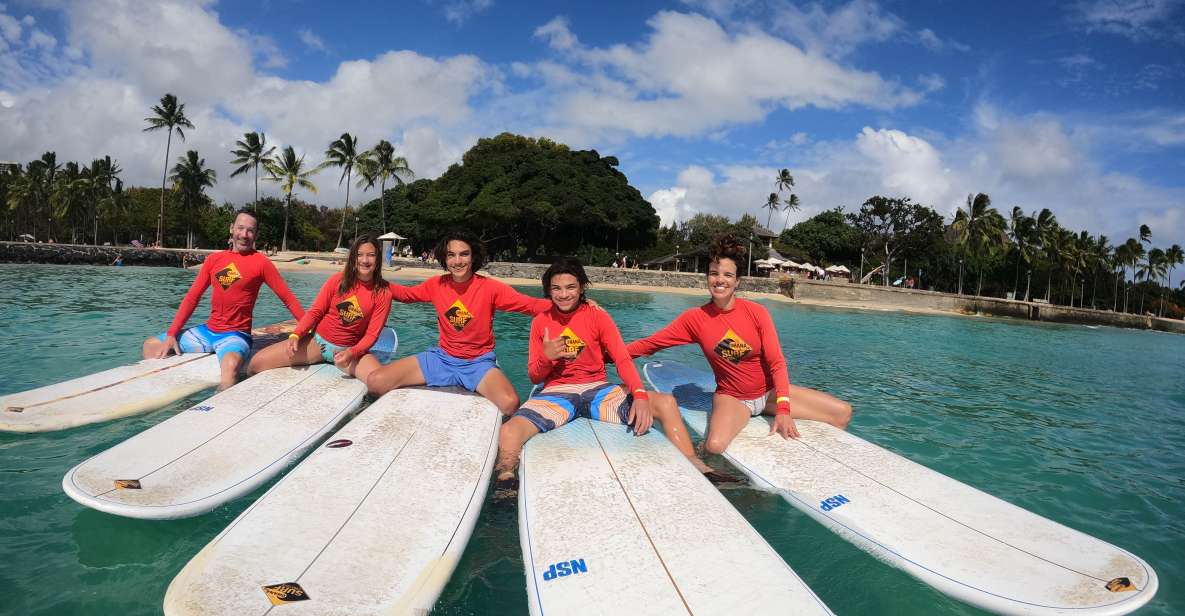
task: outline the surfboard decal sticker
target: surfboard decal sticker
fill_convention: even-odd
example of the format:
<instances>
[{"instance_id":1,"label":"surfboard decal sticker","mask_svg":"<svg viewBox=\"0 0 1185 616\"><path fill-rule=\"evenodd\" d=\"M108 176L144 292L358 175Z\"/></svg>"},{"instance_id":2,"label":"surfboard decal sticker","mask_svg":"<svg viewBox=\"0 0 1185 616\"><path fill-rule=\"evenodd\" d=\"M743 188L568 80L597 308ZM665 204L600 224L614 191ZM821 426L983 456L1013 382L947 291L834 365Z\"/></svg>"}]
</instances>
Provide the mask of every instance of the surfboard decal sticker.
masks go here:
<instances>
[{"instance_id":1,"label":"surfboard decal sticker","mask_svg":"<svg viewBox=\"0 0 1185 616\"><path fill-rule=\"evenodd\" d=\"M19 407L11 406L5 408L5 411L10 412L14 412L18 413L23 412L24 408L25 407Z\"/></svg>"},{"instance_id":2,"label":"surfboard decal sticker","mask_svg":"<svg viewBox=\"0 0 1185 616\"><path fill-rule=\"evenodd\" d=\"M551 564L548 569L541 574L544 581L550 581L560 577L564 577L587 572L588 570L585 559L581 558Z\"/></svg>"},{"instance_id":3,"label":"surfboard decal sticker","mask_svg":"<svg viewBox=\"0 0 1185 616\"><path fill-rule=\"evenodd\" d=\"M834 496L827 498L820 502L820 509L823 511L829 511L839 507L850 502L850 500L841 494L838 494Z\"/></svg>"},{"instance_id":4,"label":"surfboard decal sticker","mask_svg":"<svg viewBox=\"0 0 1185 616\"><path fill-rule=\"evenodd\" d=\"M325 447L328 448L342 448L351 446L354 443L348 439L337 439L326 444Z\"/></svg>"},{"instance_id":5,"label":"surfboard decal sticker","mask_svg":"<svg viewBox=\"0 0 1185 616\"><path fill-rule=\"evenodd\" d=\"M214 407L209 405L199 405L189 409L190 411L203 412L207 412L213 410Z\"/></svg>"},{"instance_id":6,"label":"surfboard decal sticker","mask_svg":"<svg viewBox=\"0 0 1185 616\"><path fill-rule=\"evenodd\" d=\"M140 481L135 479L123 479L121 480L114 480L114 487L117 489L142 489Z\"/></svg>"},{"instance_id":7,"label":"surfboard decal sticker","mask_svg":"<svg viewBox=\"0 0 1185 616\"><path fill-rule=\"evenodd\" d=\"M295 582L284 583L265 586L261 587L263 591L272 605L280 605L300 601L309 600L310 598L300 585Z\"/></svg>"},{"instance_id":8,"label":"surfboard decal sticker","mask_svg":"<svg viewBox=\"0 0 1185 616\"><path fill-rule=\"evenodd\" d=\"M1137 590L1136 586L1131 581L1129 577L1118 577L1107 582L1106 589L1111 592L1124 592Z\"/></svg>"}]
</instances>

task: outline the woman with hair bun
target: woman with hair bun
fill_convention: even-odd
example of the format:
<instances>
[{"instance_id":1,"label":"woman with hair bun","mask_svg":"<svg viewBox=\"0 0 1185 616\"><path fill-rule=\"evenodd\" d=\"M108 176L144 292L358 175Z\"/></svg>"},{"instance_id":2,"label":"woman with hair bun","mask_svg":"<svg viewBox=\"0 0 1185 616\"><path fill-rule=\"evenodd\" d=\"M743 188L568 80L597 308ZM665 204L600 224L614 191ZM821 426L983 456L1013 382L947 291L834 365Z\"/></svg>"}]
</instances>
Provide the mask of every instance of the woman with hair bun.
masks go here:
<instances>
[{"instance_id":1,"label":"woman with hair bun","mask_svg":"<svg viewBox=\"0 0 1185 616\"><path fill-rule=\"evenodd\" d=\"M714 374L717 382L704 448L713 455L722 453L751 418L764 414L773 416L770 434L777 433L785 438L800 436L792 418L822 421L844 429L850 420L851 406L827 393L791 385L781 345L769 311L760 304L736 297L740 277L739 264L745 261L745 246L730 234L716 239L711 246L707 276L710 301L702 306L689 309L660 331L627 345L631 357L650 355L662 349L698 342Z\"/></svg>"}]
</instances>

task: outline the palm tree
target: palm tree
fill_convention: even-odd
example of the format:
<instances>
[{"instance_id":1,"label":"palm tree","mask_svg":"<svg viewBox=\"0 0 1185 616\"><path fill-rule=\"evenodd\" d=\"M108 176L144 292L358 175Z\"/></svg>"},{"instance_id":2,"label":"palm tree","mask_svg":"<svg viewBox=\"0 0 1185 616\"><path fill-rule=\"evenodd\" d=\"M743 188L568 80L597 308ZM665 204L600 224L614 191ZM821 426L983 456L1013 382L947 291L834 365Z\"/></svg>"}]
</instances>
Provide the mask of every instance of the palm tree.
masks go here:
<instances>
[{"instance_id":1,"label":"palm tree","mask_svg":"<svg viewBox=\"0 0 1185 616\"><path fill-rule=\"evenodd\" d=\"M798 211L800 208L800 202L798 197L796 194L792 194L784 201L785 205L786 219L784 223L783 232L785 231L788 226L789 213L792 211Z\"/></svg>"},{"instance_id":2,"label":"palm tree","mask_svg":"<svg viewBox=\"0 0 1185 616\"><path fill-rule=\"evenodd\" d=\"M1134 267L1144 255L1144 249L1142 244L1134 238L1129 238L1126 242L1117 248L1117 259L1121 268L1124 268L1124 285L1125 289L1124 298L1124 312L1128 312L1128 288L1126 272L1126 267Z\"/></svg>"},{"instance_id":3,"label":"palm tree","mask_svg":"<svg viewBox=\"0 0 1185 616\"><path fill-rule=\"evenodd\" d=\"M1090 256L1092 265L1092 308L1097 309L1096 301L1097 291L1097 274L1099 271L1111 267L1111 256L1113 249L1105 235L1100 234L1094 240L1091 245L1091 252Z\"/></svg>"},{"instance_id":4,"label":"palm tree","mask_svg":"<svg viewBox=\"0 0 1185 616\"><path fill-rule=\"evenodd\" d=\"M308 178L320 170L319 166L305 171L303 154L298 158L292 146L287 146L277 158L268 164L267 169L269 176L266 180L279 182L286 197L285 206L285 220L281 248L282 252L287 250L287 235L292 194L296 188L304 188L315 194L318 189Z\"/></svg>"},{"instance_id":5,"label":"palm tree","mask_svg":"<svg viewBox=\"0 0 1185 616\"><path fill-rule=\"evenodd\" d=\"M80 221L85 221L86 207L92 187L89 169L81 168L74 160L66 163L63 169L57 175L50 197L56 216L70 225L71 235L71 243L77 243L77 226Z\"/></svg>"},{"instance_id":6,"label":"palm tree","mask_svg":"<svg viewBox=\"0 0 1185 616\"><path fill-rule=\"evenodd\" d=\"M767 223L766 228L768 229L772 213L780 208L781 201L777 193L770 193L766 203L762 207L769 210L769 216L767 216Z\"/></svg>"},{"instance_id":7,"label":"palm tree","mask_svg":"<svg viewBox=\"0 0 1185 616\"><path fill-rule=\"evenodd\" d=\"M342 168L342 174L339 180L339 186L345 181L346 190L345 203L336 247L341 247L342 239L349 205L350 185L352 181L352 172L355 166L359 165L364 153L357 150L357 138L347 133L343 133L338 139L330 143L325 153L326 161L322 163L321 168L332 166Z\"/></svg>"},{"instance_id":8,"label":"palm tree","mask_svg":"<svg viewBox=\"0 0 1185 616\"><path fill-rule=\"evenodd\" d=\"M970 252L977 264L978 276L977 296L982 292L984 258L994 253L1006 241L1004 218L991 205L990 197L982 192L973 196L969 194L966 200L966 209L960 208L956 213L952 226L956 234L957 240L964 253Z\"/></svg>"},{"instance_id":9,"label":"palm tree","mask_svg":"<svg viewBox=\"0 0 1185 616\"><path fill-rule=\"evenodd\" d=\"M1014 278L1014 286L1013 299L1017 298L1019 289L1019 267L1022 260L1029 265L1033 257L1029 238L1032 234L1036 222L1033 218L1026 215L1020 207L1014 206L1010 214L1008 231L1011 238L1016 247L1017 257L1016 272Z\"/></svg>"},{"instance_id":10,"label":"palm tree","mask_svg":"<svg viewBox=\"0 0 1185 616\"><path fill-rule=\"evenodd\" d=\"M160 104L153 107L152 110L155 115L144 119L150 125L143 130L147 132L163 128L167 129L167 138L164 171L162 175L162 183L157 230L157 245L163 247L163 219L165 184L168 174L168 163L171 146L171 138L174 131L178 134L181 140L185 140L183 129L188 128L193 130L194 126L185 115L184 110L185 106L171 93L166 93L160 100Z\"/></svg>"},{"instance_id":11,"label":"palm tree","mask_svg":"<svg viewBox=\"0 0 1185 616\"><path fill-rule=\"evenodd\" d=\"M1171 277L1173 269L1178 265L1185 263L1185 253L1180 245L1174 243L1170 248L1165 251L1166 272L1166 276L1168 283L1167 287L1171 289ZM1163 316L1163 303L1162 305L1161 315Z\"/></svg>"},{"instance_id":12,"label":"palm tree","mask_svg":"<svg viewBox=\"0 0 1185 616\"><path fill-rule=\"evenodd\" d=\"M1140 263L1134 278L1138 280L1143 279L1151 282L1156 279L1162 277L1167 269L1167 265L1165 261L1165 254L1163 250L1159 248L1154 248L1146 253L1144 261ZM1139 315L1144 315L1144 298L1147 288L1147 284L1141 288Z\"/></svg>"},{"instance_id":13,"label":"palm tree","mask_svg":"<svg viewBox=\"0 0 1185 616\"><path fill-rule=\"evenodd\" d=\"M359 160L362 176L359 181L359 185L368 188L373 187L377 181L380 186L381 215L383 232L387 232L385 213L385 185L388 180L393 180L400 186L404 185L404 177L413 178L414 173L409 166L406 158L402 156L396 156L394 146L386 140L380 140L372 149L365 152L361 155Z\"/></svg>"},{"instance_id":14,"label":"palm tree","mask_svg":"<svg viewBox=\"0 0 1185 616\"><path fill-rule=\"evenodd\" d=\"M52 220L54 216L54 210L51 197L55 187L58 172L63 166L56 161L56 152L50 151L42 154L41 158L31 162L28 166L28 176L32 182L29 187L31 200L31 215L35 236L36 220L43 218L47 221L46 230L46 241L52 236Z\"/></svg>"},{"instance_id":15,"label":"palm tree","mask_svg":"<svg viewBox=\"0 0 1185 616\"><path fill-rule=\"evenodd\" d=\"M93 236L95 245L100 245L98 228L100 213L105 204L109 204L109 198L113 191L113 185L118 179L118 174L122 172L117 163L108 155L101 159L95 159L92 163L90 169L91 173L92 189Z\"/></svg>"},{"instance_id":16,"label":"palm tree","mask_svg":"<svg viewBox=\"0 0 1185 616\"><path fill-rule=\"evenodd\" d=\"M779 194L784 190L789 191L795 186L795 181L788 169L783 168L778 173L776 177L775 185Z\"/></svg>"},{"instance_id":17,"label":"palm tree","mask_svg":"<svg viewBox=\"0 0 1185 616\"><path fill-rule=\"evenodd\" d=\"M1139 228L1139 241L1142 243L1146 243L1150 244L1151 232L1149 226L1145 224L1141 224Z\"/></svg>"},{"instance_id":18,"label":"palm tree","mask_svg":"<svg viewBox=\"0 0 1185 616\"><path fill-rule=\"evenodd\" d=\"M236 157L230 162L239 166L229 175L232 178L245 173L249 170L254 170L255 194L254 206L258 209L259 195L259 176L258 172L261 165L266 169L268 164L272 161L275 146L268 147L266 143L266 137L264 133L251 132L244 134L244 138L236 141L236 148L230 152Z\"/></svg>"},{"instance_id":19,"label":"palm tree","mask_svg":"<svg viewBox=\"0 0 1185 616\"><path fill-rule=\"evenodd\" d=\"M185 157L179 157L170 177L174 184L174 191L181 193L183 208L186 214L186 248L193 248L193 235L191 229L192 217L193 212L201 202L205 188L213 186L216 181L216 171L204 167L204 158L199 158L199 153L195 150L189 150Z\"/></svg>"}]
</instances>

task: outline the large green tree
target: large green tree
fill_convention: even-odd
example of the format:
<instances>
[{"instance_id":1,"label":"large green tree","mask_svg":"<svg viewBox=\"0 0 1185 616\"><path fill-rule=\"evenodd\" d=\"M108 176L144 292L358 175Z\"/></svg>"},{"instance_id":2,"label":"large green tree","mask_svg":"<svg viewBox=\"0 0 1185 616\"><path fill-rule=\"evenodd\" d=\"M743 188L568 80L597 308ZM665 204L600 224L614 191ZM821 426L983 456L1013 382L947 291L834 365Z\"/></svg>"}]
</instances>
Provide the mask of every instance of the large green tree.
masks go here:
<instances>
[{"instance_id":1,"label":"large green tree","mask_svg":"<svg viewBox=\"0 0 1185 616\"><path fill-rule=\"evenodd\" d=\"M359 184L371 189L377 183L380 187L381 224L383 233L387 233L386 198L386 183L392 180L399 186L403 186L406 179L414 178L414 174L406 158L397 154L393 145L385 140L380 140L374 147L360 155L357 162L362 174Z\"/></svg>"}]
</instances>

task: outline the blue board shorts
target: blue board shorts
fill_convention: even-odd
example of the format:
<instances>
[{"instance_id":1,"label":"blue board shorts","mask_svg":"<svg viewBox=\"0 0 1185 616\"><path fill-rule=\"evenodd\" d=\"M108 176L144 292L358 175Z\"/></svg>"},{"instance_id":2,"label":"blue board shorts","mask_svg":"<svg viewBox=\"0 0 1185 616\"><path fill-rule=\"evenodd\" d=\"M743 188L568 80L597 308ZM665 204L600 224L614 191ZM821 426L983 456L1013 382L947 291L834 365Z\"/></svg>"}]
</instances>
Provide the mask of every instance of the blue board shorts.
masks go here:
<instances>
[{"instance_id":1,"label":"blue board shorts","mask_svg":"<svg viewBox=\"0 0 1185 616\"><path fill-rule=\"evenodd\" d=\"M384 327L380 332L379 336L372 345L367 354L372 355L380 364L385 365L393 361L398 345L398 338L394 329L390 327ZM326 363L334 364L334 354L349 347L339 346L327 341L318 334L314 332L314 342L319 346L322 358Z\"/></svg>"},{"instance_id":2,"label":"blue board shorts","mask_svg":"<svg viewBox=\"0 0 1185 616\"><path fill-rule=\"evenodd\" d=\"M496 354L492 351L471 359L456 358L443 351L440 347L433 347L416 355L426 385L435 387L460 386L470 391L476 391L477 386L489 371L498 367Z\"/></svg>"},{"instance_id":3,"label":"blue board shorts","mask_svg":"<svg viewBox=\"0 0 1185 616\"><path fill-rule=\"evenodd\" d=\"M591 383L567 384L546 387L526 401L512 416L526 418L542 432L553 430L579 417L584 417L608 423L627 424L633 398L624 385L600 381Z\"/></svg>"},{"instance_id":4,"label":"blue board shorts","mask_svg":"<svg viewBox=\"0 0 1185 616\"><path fill-rule=\"evenodd\" d=\"M178 338L178 345L183 353L215 353L220 363L227 353L237 353L244 360L250 356L252 341L251 336L240 331L216 332L208 328L206 323L184 330ZM168 332L158 335L158 340L164 341Z\"/></svg>"}]
</instances>

